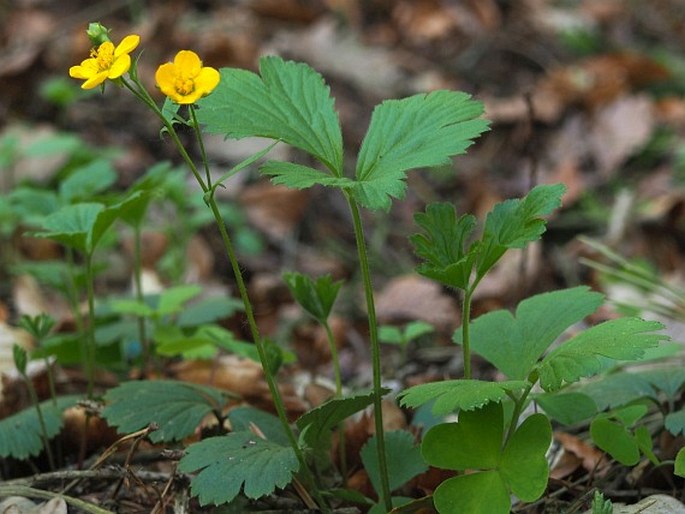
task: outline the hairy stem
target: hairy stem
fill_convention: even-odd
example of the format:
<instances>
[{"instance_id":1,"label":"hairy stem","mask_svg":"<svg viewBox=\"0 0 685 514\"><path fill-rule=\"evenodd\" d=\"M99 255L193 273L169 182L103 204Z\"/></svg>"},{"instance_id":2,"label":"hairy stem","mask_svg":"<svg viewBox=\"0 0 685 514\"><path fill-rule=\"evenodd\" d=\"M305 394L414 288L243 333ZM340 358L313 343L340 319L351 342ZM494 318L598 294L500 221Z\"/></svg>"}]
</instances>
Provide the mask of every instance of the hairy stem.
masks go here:
<instances>
[{"instance_id":1,"label":"hairy stem","mask_svg":"<svg viewBox=\"0 0 685 514\"><path fill-rule=\"evenodd\" d=\"M470 342L470 327L471 305L474 288L467 288L464 292L464 298L462 308L462 346L464 366L464 379L472 379L471 353Z\"/></svg>"},{"instance_id":2,"label":"hairy stem","mask_svg":"<svg viewBox=\"0 0 685 514\"><path fill-rule=\"evenodd\" d=\"M325 320L322 324L325 330L331 354L334 369L334 373L336 388L336 397L341 399L343 395L342 384L342 378L339 357L336 344L335 339L328 320ZM347 468L346 449L344 429L344 421L338 425L338 450L340 462L340 472L344 487L346 486L347 478Z\"/></svg>"},{"instance_id":3,"label":"hairy stem","mask_svg":"<svg viewBox=\"0 0 685 514\"><path fill-rule=\"evenodd\" d=\"M87 337L86 335L87 345L86 372L87 372L87 398L92 400L95 380L96 345L95 336L94 279L92 261L92 253L86 256L86 282L88 310Z\"/></svg>"},{"instance_id":4,"label":"hairy stem","mask_svg":"<svg viewBox=\"0 0 685 514\"><path fill-rule=\"evenodd\" d=\"M375 431L377 440L379 471L381 483L380 498L387 512L392 510L385 442L382 411L382 386L380 344L378 338L378 332L373 291L370 275L370 271L362 222L357 202L351 196L346 195L352 216L359 261L364 287L367 309L370 343L371 347L373 378Z\"/></svg>"}]
</instances>

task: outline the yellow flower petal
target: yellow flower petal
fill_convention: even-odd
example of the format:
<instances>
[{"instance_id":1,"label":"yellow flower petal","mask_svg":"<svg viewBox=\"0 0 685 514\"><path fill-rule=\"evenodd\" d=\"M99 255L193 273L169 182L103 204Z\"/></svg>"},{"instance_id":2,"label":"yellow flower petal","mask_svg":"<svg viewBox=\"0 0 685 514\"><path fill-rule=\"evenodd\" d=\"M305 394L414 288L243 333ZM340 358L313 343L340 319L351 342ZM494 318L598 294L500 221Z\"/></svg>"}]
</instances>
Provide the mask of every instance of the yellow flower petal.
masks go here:
<instances>
[{"instance_id":1,"label":"yellow flower petal","mask_svg":"<svg viewBox=\"0 0 685 514\"><path fill-rule=\"evenodd\" d=\"M176 79L176 68L174 64L170 63L166 63L159 66L155 74L155 80L162 93L170 97L176 93L174 84Z\"/></svg>"},{"instance_id":2,"label":"yellow flower petal","mask_svg":"<svg viewBox=\"0 0 685 514\"><path fill-rule=\"evenodd\" d=\"M220 80L220 75L218 71L211 67L203 67L194 80L196 90L200 90L203 96L211 92L218 84Z\"/></svg>"},{"instance_id":3,"label":"yellow flower petal","mask_svg":"<svg viewBox=\"0 0 685 514\"><path fill-rule=\"evenodd\" d=\"M103 83L107 78L107 71L103 71L93 76L84 82L81 86L82 89L92 89Z\"/></svg>"},{"instance_id":4,"label":"yellow flower petal","mask_svg":"<svg viewBox=\"0 0 685 514\"><path fill-rule=\"evenodd\" d=\"M115 48L114 53L115 58L124 54L128 54L134 50L139 44L140 40L140 35L129 35L124 38L119 45Z\"/></svg>"},{"instance_id":5,"label":"yellow flower petal","mask_svg":"<svg viewBox=\"0 0 685 514\"><path fill-rule=\"evenodd\" d=\"M179 69L179 73L185 77L191 78L196 76L200 71L203 63L195 52L187 50L182 50L177 53L173 64Z\"/></svg>"},{"instance_id":6,"label":"yellow flower petal","mask_svg":"<svg viewBox=\"0 0 685 514\"><path fill-rule=\"evenodd\" d=\"M114 62L109 70L107 78L111 79L115 79L120 77L129 70L131 63L131 58L129 54L125 54L118 57Z\"/></svg>"}]
</instances>

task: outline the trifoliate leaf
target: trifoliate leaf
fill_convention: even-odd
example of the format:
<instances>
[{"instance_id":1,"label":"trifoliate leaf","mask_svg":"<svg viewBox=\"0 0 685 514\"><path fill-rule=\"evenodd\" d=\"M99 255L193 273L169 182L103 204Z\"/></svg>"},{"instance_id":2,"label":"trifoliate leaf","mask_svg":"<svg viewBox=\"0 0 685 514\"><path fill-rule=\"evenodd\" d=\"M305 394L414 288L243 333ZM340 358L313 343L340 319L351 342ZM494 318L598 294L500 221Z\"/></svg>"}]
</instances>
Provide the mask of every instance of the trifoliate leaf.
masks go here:
<instances>
[{"instance_id":1,"label":"trifoliate leaf","mask_svg":"<svg viewBox=\"0 0 685 514\"><path fill-rule=\"evenodd\" d=\"M471 215L464 215L458 218L454 206L448 203L432 203L427 206L425 212L416 214L413 219L425 232L416 234L410 238L416 254L425 261L417 269L418 273L448 286L463 289L467 288L476 255L475 251L467 253L466 244L477 222L476 218Z\"/></svg>"},{"instance_id":2,"label":"trifoliate leaf","mask_svg":"<svg viewBox=\"0 0 685 514\"><path fill-rule=\"evenodd\" d=\"M548 354L538 366L541 387L548 392L559 389L563 383L572 383L580 379L597 373L616 361L625 361L638 360L643 356L645 348L656 347L660 341L668 339L668 335L653 333L664 328L661 323L634 318L622 318L610 320L582 332Z\"/></svg>"},{"instance_id":3,"label":"trifoliate leaf","mask_svg":"<svg viewBox=\"0 0 685 514\"><path fill-rule=\"evenodd\" d=\"M497 382L461 379L463 380L451 380L422 384L411 387L399 394L400 402L403 406L415 408L434 399L432 411L435 415L445 415L460 410L473 410L491 402L499 402L508 397L507 392L522 391L528 383L520 380Z\"/></svg>"},{"instance_id":4,"label":"trifoliate leaf","mask_svg":"<svg viewBox=\"0 0 685 514\"><path fill-rule=\"evenodd\" d=\"M186 473L199 472L191 481L191 492L198 497L201 506L212 504L218 505L229 502L239 494L242 488L244 494L249 498L256 499L271 493L277 488L282 488L289 484L294 473L298 470L299 462L292 447L278 444L258 437L250 431L231 433L225 436L209 438L189 446L186 455L179 461L179 470Z\"/></svg>"},{"instance_id":5,"label":"trifoliate leaf","mask_svg":"<svg viewBox=\"0 0 685 514\"><path fill-rule=\"evenodd\" d=\"M526 378L547 348L569 327L592 313L601 305L603 298L601 294L590 291L588 287L581 286L537 295L522 301L517 307L515 316L505 310L494 311L481 316L471 323L470 336L472 350L486 359L511 379L521 380ZM458 329L454 335L455 342L461 344L462 332Z\"/></svg>"},{"instance_id":6,"label":"trifoliate leaf","mask_svg":"<svg viewBox=\"0 0 685 514\"><path fill-rule=\"evenodd\" d=\"M487 121L479 118L483 111L482 103L473 100L465 93L444 90L423 94L419 94L399 100L386 100L374 109L369 127L359 153L356 170L356 185L352 193L359 203L371 209L389 209L391 197L401 198L406 188L406 171L417 168L432 167L449 164L451 157L464 153L474 138L487 129Z\"/></svg>"},{"instance_id":7,"label":"trifoliate leaf","mask_svg":"<svg viewBox=\"0 0 685 514\"><path fill-rule=\"evenodd\" d=\"M39 455L43 447L43 439L38 414L35 407L30 407L20 412L1 420L0 421L0 458L12 457L23 461L29 457ZM82 397L73 395L56 398L56 406L50 399L40 403L41 412L45 425L47 437L51 438L58 434L63 425L62 412L76 404Z\"/></svg>"},{"instance_id":8,"label":"trifoliate leaf","mask_svg":"<svg viewBox=\"0 0 685 514\"><path fill-rule=\"evenodd\" d=\"M502 404L491 403L478 410L460 412L458 423L445 423L431 428L424 437L422 447L423 455L429 464L442 468L458 470L471 470L470 473L451 478L441 484L434 493L434 501L439 512L462 512L490 514L508 514L511 506L510 495L513 494L526 501L534 501L542 495L546 486L549 474L545 453L551 441L552 431L548 418L541 414L535 414L526 419L514 432L503 448L504 429Z\"/></svg>"},{"instance_id":9,"label":"trifoliate leaf","mask_svg":"<svg viewBox=\"0 0 685 514\"><path fill-rule=\"evenodd\" d=\"M287 61L275 56L260 58L259 75L242 69L226 68L220 69L221 81L213 93L199 101L198 121L205 125L207 131L238 139L251 136L258 136L281 140L309 153L318 159L336 176L342 177L342 137L339 121L329 89L320 74L305 64ZM320 171L322 176L328 175Z\"/></svg>"},{"instance_id":10,"label":"trifoliate leaf","mask_svg":"<svg viewBox=\"0 0 685 514\"><path fill-rule=\"evenodd\" d=\"M402 430L385 432L385 447L390 491L396 490L410 480L428 469L413 435L409 432ZM374 434L362 448L360 455L362 462L372 484L378 494L381 490L381 481L378 463L378 454L377 439Z\"/></svg>"},{"instance_id":11,"label":"trifoliate leaf","mask_svg":"<svg viewBox=\"0 0 685 514\"><path fill-rule=\"evenodd\" d=\"M150 434L150 439L154 442L179 440L193 433L206 415L214 411L221 412L227 401L221 391L210 387L174 381L161 380L157 381L133 381L123 383L107 392L104 399L108 404L102 413L109 425L116 427L120 433L130 433L143 428L151 423L159 424L159 429Z\"/></svg>"},{"instance_id":12,"label":"trifoliate leaf","mask_svg":"<svg viewBox=\"0 0 685 514\"><path fill-rule=\"evenodd\" d=\"M497 204L487 216L482 239L483 244L478 261L477 268L478 277L483 277L487 272L501 257L508 248L522 248L528 243L539 239L546 229L546 223L543 218L561 205L561 198L567 188L562 184L554 185L539 185L532 189L523 199L513 199Z\"/></svg>"},{"instance_id":13,"label":"trifoliate leaf","mask_svg":"<svg viewBox=\"0 0 685 514\"><path fill-rule=\"evenodd\" d=\"M288 273L284 273L283 278L296 301L306 311L320 323L326 323L336 299L339 291L342 285L341 281L334 282L330 275L325 275L314 279L301 273L292 272Z\"/></svg>"}]
</instances>

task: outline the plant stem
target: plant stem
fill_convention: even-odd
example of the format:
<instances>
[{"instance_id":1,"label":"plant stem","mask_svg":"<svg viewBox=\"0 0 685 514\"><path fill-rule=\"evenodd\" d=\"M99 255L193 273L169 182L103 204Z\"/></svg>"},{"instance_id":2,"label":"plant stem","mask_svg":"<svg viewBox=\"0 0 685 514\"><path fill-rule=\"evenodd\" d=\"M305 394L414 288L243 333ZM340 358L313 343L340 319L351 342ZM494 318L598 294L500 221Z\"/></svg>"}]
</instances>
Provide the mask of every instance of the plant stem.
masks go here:
<instances>
[{"instance_id":1,"label":"plant stem","mask_svg":"<svg viewBox=\"0 0 685 514\"><path fill-rule=\"evenodd\" d=\"M62 498L67 503L74 507L90 514L113 514L113 512L99 507L95 505L76 498L34 488L22 485L0 485L0 497L11 496L19 496L33 498L39 498L49 500L56 498Z\"/></svg>"},{"instance_id":2,"label":"plant stem","mask_svg":"<svg viewBox=\"0 0 685 514\"><path fill-rule=\"evenodd\" d=\"M86 369L88 382L87 389L87 395L88 399L92 399L95 380L95 362L96 358L95 327L94 290L93 280L94 282L92 263L92 254L86 254L86 276L85 278L87 291L88 311L87 333L86 337L87 341L87 350Z\"/></svg>"},{"instance_id":3,"label":"plant stem","mask_svg":"<svg viewBox=\"0 0 685 514\"><path fill-rule=\"evenodd\" d=\"M30 377L24 374L24 378L26 382L31 400L36 410L41 430L41 434L46 452L49 466L51 471L55 471L55 462L50 444L45 422L38 397L33 383Z\"/></svg>"},{"instance_id":4,"label":"plant stem","mask_svg":"<svg viewBox=\"0 0 685 514\"><path fill-rule=\"evenodd\" d=\"M142 285L142 235L141 226L137 223L134 227L134 279L136 299L140 304L144 303L144 299ZM138 332L143 354L143 372L147 373L150 362L150 349L146 334L145 321L144 316L137 316Z\"/></svg>"},{"instance_id":5,"label":"plant stem","mask_svg":"<svg viewBox=\"0 0 685 514\"><path fill-rule=\"evenodd\" d=\"M388 513L392 509L385 442L382 410L381 355L373 291L370 275L370 271L362 222L357 201L346 193L346 197L352 215L355 237L366 300L370 341L372 358L374 405L374 417L377 442L379 471L381 484L380 499Z\"/></svg>"},{"instance_id":6,"label":"plant stem","mask_svg":"<svg viewBox=\"0 0 685 514\"><path fill-rule=\"evenodd\" d=\"M200 150L202 163L203 163L208 188L211 189L212 187L212 182L204 143L198 123L196 115L194 106L189 104L189 110L195 133L197 137L198 145Z\"/></svg>"},{"instance_id":7,"label":"plant stem","mask_svg":"<svg viewBox=\"0 0 685 514\"><path fill-rule=\"evenodd\" d=\"M213 214L227 253L244 307L251 335L258 352L266 381L272 397L277 414L292 448L300 464L301 470L310 486L312 495L322 511L326 513L331 512L316 485L315 479L298 444L294 433L288 421L284 404L274 376L270 371L268 356L259 332L240 266L222 216L219 210L211 188L203 179L179 138L172 123L168 121L142 85L136 81L134 87L124 80L124 85L130 90L156 114L167 130L173 142L184 161L195 177L203 192L205 201ZM190 110L193 120L193 128L200 142L203 138L191 106ZM209 182L209 174L203 145L203 160Z\"/></svg>"},{"instance_id":8,"label":"plant stem","mask_svg":"<svg viewBox=\"0 0 685 514\"><path fill-rule=\"evenodd\" d=\"M325 330L329 346L334 369L335 382L336 386L336 398L342 398L343 394L342 385L342 379L339 356L332 331L328 320L324 320L322 324ZM347 477L347 468L346 449L344 429L344 421L338 425L338 448L340 463L340 472L342 479L343 487L346 487Z\"/></svg>"},{"instance_id":9,"label":"plant stem","mask_svg":"<svg viewBox=\"0 0 685 514\"><path fill-rule=\"evenodd\" d=\"M534 384L529 382L519 398L514 400L514 407L510 424L504 442L504 448L508 444L516 429L518 425L518 421L522 411L527 398Z\"/></svg>"},{"instance_id":10,"label":"plant stem","mask_svg":"<svg viewBox=\"0 0 685 514\"><path fill-rule=\"evenodd\" d=\"M314 477L297 442L293 431L288 421L284 404L274 376L270 371L269 359L258 328L241 269L223 219L216 203L214 196L210 194L207 198L208 205L213 214L221 235L227 255L229 259L244 307L249 328L260 358L265 378L271 394L278 417L283 427L290 444L312 489L310 492L323 512L330 512L319 490L315 485Z\"/></svg>"},{"instance_id":11,"label":"plant stem","mask_svg":"<svg viewBox=\"0 0 685 514\"><path fill-rule=\"evenodd\" d=\"M464 379L472 379L470 339L470 322L472 297L475 286L464 290L464 298L462 308L462 346L464 366Z\"/></svg>"}]
</instances>

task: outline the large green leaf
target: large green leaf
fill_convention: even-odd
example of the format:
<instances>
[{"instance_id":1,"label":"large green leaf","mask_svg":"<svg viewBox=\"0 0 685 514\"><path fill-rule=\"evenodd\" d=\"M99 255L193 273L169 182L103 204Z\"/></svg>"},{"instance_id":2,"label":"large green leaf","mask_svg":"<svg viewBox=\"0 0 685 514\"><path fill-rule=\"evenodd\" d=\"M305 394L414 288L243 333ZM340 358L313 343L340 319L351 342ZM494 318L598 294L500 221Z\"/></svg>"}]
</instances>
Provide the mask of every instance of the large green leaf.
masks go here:
<instances>
[{"instance_id":1,"label":"large green leaf","mask_svg":"<svg viewBox=\"0 0 685 514\"><path fill-rule=\"evenodd\" d=\"M209 438L189 446L186 454L179 463L179 470L186 473L199 472L191 481L192 494L198 496L201 505L226 503L234 499L241 491L249 498L256 499L271 493L277 488L284 488L292 479L293 474L298 470L299 464L293 448L262 439L247 431L229 433L225 436Z\"/></svg>"},{"instance_id":2,"label":"large green leaf","mask_svg":"<svg viewBox=\"0 0 685 514\"><path fill-rule=\"evenodd\" d=\"M106 190L116 181L117 175L110 161L106 159L98 159L86 165L76 169L65 179L60 182L59 187L59 194L60 200L66 204L81 201L91 200L93 196Z\"/></svg>"},{"instance_id":3,"label":"large green leaf","mask_svg":"<svg viewBox=\"0 0 685 514\"><path fill-rule=\"evenodd\" d=\"M598 410L596 405L592 398L579 392L562 392L554 393L544 393L535 397L535 400L549 417L563 424L568 425L574 424L588 419L595 415Z\"/></svg>"},{"instance_id":4,"label":"large green leaf","mask_svg":"<svg viewBox=\"0 0 685 514\"><path fill-rule=\"evenodd\" d=\"M654 332L664 328L660 322L648 321L637 318L622 318L607 321L582 332L548 354L538 366L541 387L547 391L557 390L565 383L573 383L584 377L590 376L606 368L617 361L632 361L642 359L645 349L657 346L660 341L670 339L667 335Z\"/></svg>"},{"instance_id":5,"label":"large green leaf","mask_svg":"<svg viewBox=\"0 0 685 514\"><path fill-rule=\"evenodd\" d=\"M454 206L448 203L432 203L427 206L425 212L415 214L414 220L425 232L416 234L410 238L416 254L425 261L418 266L417 270L420 274L454 288L467 289L469 282L476 252L466 251L465 246L477 222L476 218L472 215L464 215L458 218Z\"/></svg>"},{"instance_id":6,"label":"large green leaf","mask_svg":"<svg viewBox=\"0 0 685 514\"><path fill-rule=\"evenodd\" d=\"M199 101L198 119L210 133L217 133L233 138L256 136L278 139L307 152L319 159L335 176L342 177L342 137L339 121L330 92L321 75L305 64L286 61L274 55L260 59L259 75L242 69L226 68L220 69L221 81L212 94Z\"/></svg>"},{"instance_id":7,"label":"large green leaf","mask_svg":"<svg viewBox=\"0 0 685 514\"><path fill-rule=\"evenodd\" d=\"M482 103L473 100L466 93L442 90L424 94L419 94L399 100L387 100L375 107L368 130L359 153L356 169L357 186L352 190L355 197L362 205L372 209L389 209L391 197L401 198L406 188L406 171L417 168L449 165L450 157L464 153L474 138L487 129L488 122L480 117L483 111Z\"/></svg>"},{"instance_id":8,"label":"large green leaf","mask_svg":"<svg viewBox=\"0 0 685 514\"><path fill-rule=\"evenodd\" d=\"M601 294L590 291L588 287L581 286L537 295L522 301L517 307L515 316L505 310L494 311L481 316L471 323L470 332L471 348L490 362L511 379L521 380L526 378L547 348L569 327L592 313L601 305L603 298ZM462 333L460 329L454 333L454 341L461 344Z\"/></svg>"},{"instance_id":9,"label":"large green leaf","mask_svg":"<svg viewBox=\"0 0 685 514\"><path fill-rule=\"evenodd\" d=\"M649 397L656 398L656 393L653 387L640 373L624 371L619 371L599 378L590 382L585 383L575 389L577 391L592 398L600 412L609 408L614 408L622 406L641 398Z\"/></svg>"},{"instance_id":10,"label":"large green leaf","mask_svg":"<svg viewBox=\"0 0 685 514\"><path fill-rule=\"evenodd\" d=\"M296 163L273 161L269 161L260 167L260 172L267 176L271 177L272 183L278 185L284 185L291 188L300 189L305 189L317 184L329 187L348 188L354 186L355 182L349 178L333 176L316 169Z\"/></svg>"},{"instance_id":11,"label":"large green leaf","mask_svg":"<svg viewBox=\"0 0 685 514\"><path fill-rule=\"evenodd\" d=\"M433 400L432 412L436 415L445 415L460 410L473 410L491 402L499 402L508 397L507 392L520 391L526 387L527 382L518 380L514 381L495 382L475 380L460 379L435 382L414 386L400 393L400 401L403 406L415 408Z\"/></svg>"},{"instance_id":12,"label":"large green leaf","mask_svg":"<svg viewBox=\"0 0 685 514\"><path fill-rule=\"evenodd\" d=\"M120 432L129 433L139 430L152 423L158 424L160 429L150 434L150 439L154 442L179 440L193 433L206 415L214 411L221 412L226 403L226 399L221 391L209 387L174 381L161 380L157 381L136 381L126 382L108 391L104 397L108 404L102 412L103 416L111 426L117 427Z\"/></svg>"},{"instance_id":13,"label":"large green leaf","mask_svg":"<svg viewBox=\"0 0 685 514\"><path fill-rule=\"evenodd\" d=\"M523 199L513 199L497 204L487 216L483 234L483 246L481 250L477 267L477 273L479 278L483 277L487 272L501 257L508 248L522 248L528 243L539 239L546 229L546 223L543 218L561 205L561 198L567 188L563 184L539 185L532 189Z\"/></svg>"},{"instance_id":14,"label":"large green leaf","mask_svg":"<svg viewBox=\"0 0 685 514\"><path fill-rule=\"evenodd\" d=\"M502 404L492 402L479 410L461 412L457 423L447 423L435 426L427 432L422 445L423 454L429 464L442 468L469 472L443 482L434 492L435 507L442 513L461 512L491 514L507 514L511 508L510 495L514 494L525 501L534 501L542 495L546 487L549 472L545 454L551 440L552 433L549 419L541 414L535 414L526 419L514 432L512 436L503 447L504 432Z\"/></svg>"},{"instance_id":15,"label":"large green leaf","mask_svg":"<svg viewBox=\"0 0 685 514\"><path fill-rule=\"evenodd\" d=\"M44 446L38 414L35 407L30 407L20 412L1 420L0 421L0 457L11 457L22 460L39 454ZM40 407L45 426L47 437L51 438L58 434L63 425L62 412L68 408L73 406L81 399L80 395L58 397L54 405L51 399L40 403Z\"/></svg>"}]
</instances>

